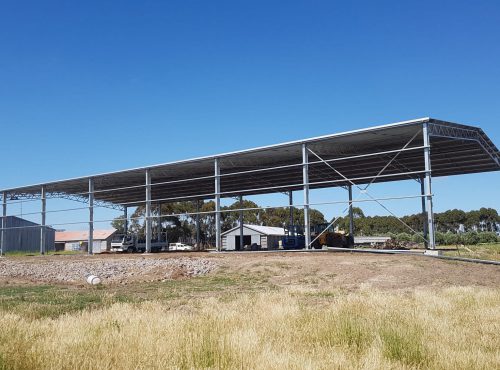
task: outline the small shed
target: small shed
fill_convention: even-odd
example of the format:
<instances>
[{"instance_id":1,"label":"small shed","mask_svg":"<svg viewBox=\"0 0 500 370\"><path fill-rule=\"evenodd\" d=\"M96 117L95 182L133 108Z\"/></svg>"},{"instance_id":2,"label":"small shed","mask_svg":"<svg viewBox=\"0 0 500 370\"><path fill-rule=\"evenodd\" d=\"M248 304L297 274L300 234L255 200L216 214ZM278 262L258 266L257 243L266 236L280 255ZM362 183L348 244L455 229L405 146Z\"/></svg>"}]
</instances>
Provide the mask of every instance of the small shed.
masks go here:
<instances>
[{"instance_id":1,"label":"small shed","mask_svg":"<svg viewBox=\"0 0 500 370\"><path fill-rule=\"evenodd\" d=\"M6 216L5 222L4 239L4 252L12 251L33 252L40 252L41 229L42 225L14 216ZM45 251L49 251L54 250L54 242L55 230L49 226L45 226Z\"/></svg>"},{"instance_id":2,"label":"small shed","mask_svg":"<svg viewBox=\"0 0 500 370\"><path fill-rule=\"evenodd\" d=\"M55 243L56 251L66 250L67 251L88 251L88 241L89 231L57 231L55 234ZM101 253L110 250L111 241L116 232L115 228L107 230L94 230L93 235L93 253Z\"/></svg>"},{"instance_id":3,"label":"small shed","mask_svg":"<svg viewBox=\"0 0 500 370\"><path fill-rule=\"evenodd\" d=\"M279 227L275 227L245 224L243 226L243 245L247 246L255 243L255 244L259 245L264 249L278 249L279 245L279 242L285 234L284 229ZM237 226L221 234L222 240L222 249L229 250L239 250L240 244L240 227Z\"/></svg>"}]
</instances>

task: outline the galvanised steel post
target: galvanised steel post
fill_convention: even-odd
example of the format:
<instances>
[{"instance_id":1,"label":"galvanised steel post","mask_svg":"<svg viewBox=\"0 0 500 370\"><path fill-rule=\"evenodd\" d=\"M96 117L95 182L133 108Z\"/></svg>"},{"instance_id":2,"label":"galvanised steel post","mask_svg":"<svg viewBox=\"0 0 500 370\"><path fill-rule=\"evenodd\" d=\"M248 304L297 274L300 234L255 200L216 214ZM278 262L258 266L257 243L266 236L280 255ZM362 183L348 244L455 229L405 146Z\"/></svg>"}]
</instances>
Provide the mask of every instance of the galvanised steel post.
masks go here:
<instances>
[{"instance_id":1,"label":"galvanised steel post","mask_svg":"<svg viewBox=\"0 0 500 370\"><path fill-rule=\"evenodd\" d=\"M307 145L304 143L302 146L303 171L303 181L304 203L304 221L305 243L305 248L308 249L310 248L311 239L311 235L309 215L309 185L308 162L309 164Z\"/></svg>"},{"instance_id":2,"label":"galvanised steel post","mask_svg":"<svg viewBox=\"0 0 500 370\"><path fill-rule=\"evenodd\" d=\"M200 213L199 215L200 209L200 201L198 200L196 200L196 244L198 249L200 246Z\"/></svg>"},{"instance_id":3,"label":"galvanised steel post","mask_svg":"<svg viewBox=\"0 0 500 370\"><path fill-rule=\"evenodd\" d=\"M430 141L428 129L428 123L423 123L423 130L424 152L425 176L425 190L426 200L427 220L428 242L429 240L428 247L430 249L435 249L435 237L434 226L432 197L431 180L431 169L430 146Z\"/></svg>"},{"instance_id":4,"label":"galvanised steel post","mask_svg":"<svg viewBox=\"0 0 500 370\"><path fill-rule=\"evenodd\" d=\"M146 174L145 172L146 178L146 206L145 225L145 229L146 236L145 234L146 243L145 252L150 254L151 250L151 238L152 234L151 215L151 178L150 169L146 169Z\"/></svg>"},{"instance_id":5,"label":"galvanised steel post","mask_svg":"<svg viewBox=\"0 0 500 370\"><path fill-rule=\"evenodd\" d=\"M1 228L2 226L0 241L0 256L4 255L5 249L6 234L7 216L7 192L3 192L2 197L2 217Z\"/></svg>"},{"instance_id":6,"label":"galvanised steel post","mask_svg":"<svg viewBox=\"0 0 500 370\"><path fill-rule=\"evenodd\" d=\"M89 205L89 224L88 245L88 254L91 255L93 254L93 243L94 237L93 239L94 223L94 180L93 178L89 178L89 184L88 182L89 190L88 188L89 195L88 193Z\"/></svg>"},{"instance_id":7,"label":"galvanised steel post","mask_svg":"<svg viewBox=\"0 0 500 370\"><path fill-rule=\"evenodd\" d=\"M157 222L157 234L158 242L162 241L161 240L162 227L161 220L161 203L158 203L157 208L158 213Z\"/></svg>"},{"instance_id":8,"label":"galvanised steel post","mask_svg":"<svg viewBox=\"0 0 500 370\"><path fill-rule=\"evenodd\" d=\"M291 236L294 236L295 234L294 222L293 207L293 193L291 189L289 192L289 225L290 223L289 229L291 229L292 230L288 230Z\"/></svg>"},{"instance_id":9,"label":"galvanised steel post","mask_svg":"<svg viewBox=\"0 0 500 370\"><path fill-rule=\"evenodd\" d=\"M124 206L124 211L123 215L124 221L124 234L127 235L128 233L128 207L126 206Z\"/></svg>"},{"instance_id":10,"label":"galvanised steel post","mask_svg":"<svg viewBox=\"0 0 500 370\"><path fill-rule=\"evenodd\" d=\"M41 216L40 237L40 255L44 255L46 251L45 248L46 222L46 187L42 185L41 190Z\"/></svg>"},{"instance_id":11,"label":"galvanised steel post","mask_svg":"<svg viewBox=\"0 0 500 370\"><path fill-rule=\"evenodd\" d=\"M352 185L348 185L349 206L349 234L352 238L354 235L354 226L353 207L353 203Z\"/></svg>"},{"instance_id":12,"label":"galvanised steel post","mask_svg":"<svg viewBox=\"0 0 500 370\"><path fill-rule=\"evenodd\" d=\"M243 209L242 211L243 205L243 197L241 194L239 197L239 205L240 209L239 214L239 227L240 241L239 250L243 250L244 246L244 242L243 221Z\"/></svg>"},{"instance_id":13,"label":"galvanised steel post","mask_svg":"<svg viewBox=\"0 0 500 370\"><path fill-rule=\"evenodd\" d=\"M214 162L215 182L215 217L216 239L216 250L221 251L222 246L221 245L221 239L220 206L220 170L219 159L215 158Z\"/></svg>"},{"instance_id":14,"label":"galvanised steel post","mask_svg":"<svg viewBox=\"0 0 500 370\"><path fill-rule=\"evenodd\" d=\"M422 214L424 218L423 225L423 232L424 242L425 248L428 248L428 234L427 213L426 208L425 187L425 183L424 185L425 178L421 176L420 180L421 196L422 194L421 200Z\"/></svg>"}]
</instances>

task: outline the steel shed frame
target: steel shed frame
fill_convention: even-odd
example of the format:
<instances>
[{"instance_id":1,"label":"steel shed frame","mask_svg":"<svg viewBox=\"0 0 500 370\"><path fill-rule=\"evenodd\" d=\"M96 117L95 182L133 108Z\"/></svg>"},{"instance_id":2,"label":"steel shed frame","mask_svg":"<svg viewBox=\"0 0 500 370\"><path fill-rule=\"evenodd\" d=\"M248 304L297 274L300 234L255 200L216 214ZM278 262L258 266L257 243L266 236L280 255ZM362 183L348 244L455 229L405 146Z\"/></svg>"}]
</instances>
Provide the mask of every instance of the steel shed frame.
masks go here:
<instances>
[{"instance_id":1,"label":"steel shed frame","mask_svg":"<svg viewBox=\"0 0 500 370\"><path fill-rule=\"evenodd\" d=\"M349 192L349 200L328 202L328 204L344 203L352 218L352 203L367 201L376 202L390 212L381 202L390 199L422 198L423 212L428 215L424 238L430 249L435 249L431 181L432 177L456 175L500 170L500 155L498 149L480 128L429 118L422 118L263 147L132 169L2 190L3 217L7 216L7 204L29 200L42 200L42 218L45 223L45 201L51 198L64 198L86 203L89 210L89 238L92 237L94 207L109 207L126 211L129 206L146 205L145 221L147 234L151 240L151 203L183 201L215 200L216 236L216 247L221 250L220 230L221 198L281 192L303 191L303 203L299 205L305 209L305 225L309 222L308 215L310 190L331 187L345 187ZM370 196L366 189L373 183L403 180L414 179L422 185L422 192L416 195L378 199ZM353 186L368 195L368 200L351 199ZM310 246L312 241L306 227L306 246ZM2 223L2 235L5 228ZM291 207L287 204L281 207Z\"/></svg>"}]
</instances>

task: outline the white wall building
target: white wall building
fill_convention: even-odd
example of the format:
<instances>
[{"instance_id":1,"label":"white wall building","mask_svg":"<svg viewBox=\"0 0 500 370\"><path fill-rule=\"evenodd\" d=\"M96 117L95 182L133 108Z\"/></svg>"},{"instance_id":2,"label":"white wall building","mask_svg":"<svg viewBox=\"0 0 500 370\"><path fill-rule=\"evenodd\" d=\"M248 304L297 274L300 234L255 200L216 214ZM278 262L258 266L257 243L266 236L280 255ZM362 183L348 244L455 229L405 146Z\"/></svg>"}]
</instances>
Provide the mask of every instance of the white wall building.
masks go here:
<instances>
[{"instance_id":1,"label":"white wall building","mask_svg":"<svg viewBox=\"0 0 500 370\"><path fill-rule=\"evenodd\" d=\"M56 251L62 250L71 251L88 251L88 238L89 234L88 231L56 231L55 236L55 241ZM116 234L116 229L110 229L108 230L94 230L93 235L93 253L101 253L109 250L112 237Z\"/></svg>"},{"instance_id":2,"label":"white wall building","mask_svg":"<svg viewBox=\"0 0 500 370\"><path fill-rule=\"evenodd\" d=\"M280 240L285 234L284 229L279 227L274 227L255 225L243 224L243 238L245 246L255 244L259 245L264 249L278 249ZM221 234L222 240L222 249L229 250L239 250L240 242L240 227L238 226Z\"/></svg>"}]
</instances>

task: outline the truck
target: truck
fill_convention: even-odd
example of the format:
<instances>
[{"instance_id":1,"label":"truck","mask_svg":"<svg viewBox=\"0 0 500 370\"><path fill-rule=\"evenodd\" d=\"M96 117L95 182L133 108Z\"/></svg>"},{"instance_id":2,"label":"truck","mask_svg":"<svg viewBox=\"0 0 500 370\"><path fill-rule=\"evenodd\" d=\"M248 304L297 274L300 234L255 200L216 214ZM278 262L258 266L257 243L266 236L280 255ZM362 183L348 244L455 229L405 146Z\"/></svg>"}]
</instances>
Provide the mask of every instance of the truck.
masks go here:
<instances>
[{"instance_id":1,"label":"truck","mask_svg":"<svg viewBox=\"0 0 500 370\"><path fill-rule=\"evenodd\" d=\"M144 238L140 238L134 234L118 234L113 237L111 244L111 252L125 252L130 253L139 252L143 253L146 249L146 241ZM167 251L169 248L168 241L151 240L151 252Z\"/></svg>"}]
</instances>

